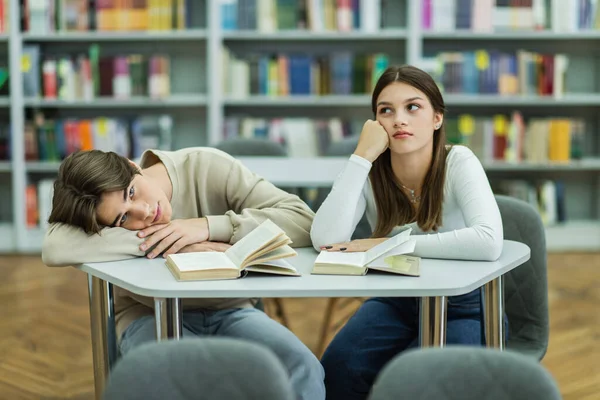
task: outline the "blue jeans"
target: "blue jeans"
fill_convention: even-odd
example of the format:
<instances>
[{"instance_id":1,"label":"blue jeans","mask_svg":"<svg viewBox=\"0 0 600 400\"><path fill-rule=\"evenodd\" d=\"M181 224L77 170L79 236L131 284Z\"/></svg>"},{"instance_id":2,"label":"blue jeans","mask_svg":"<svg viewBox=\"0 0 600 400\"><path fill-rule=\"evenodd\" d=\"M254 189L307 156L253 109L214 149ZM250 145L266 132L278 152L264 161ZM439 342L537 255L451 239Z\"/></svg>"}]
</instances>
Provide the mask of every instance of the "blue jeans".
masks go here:
<instances>
[{"instance_id":1,"label":"blue jeans","mask_svg":"<svg viewBox=\"0 0 600 400\"><path fill-rule=\"evenodd\" d=\"M185 311L183 315L183 337L206 336L221 336L237 338L253 341L264 345L273 351L286 367L298 400L325 400L324 375L323 369L319 361L311 351L289 330L270 318L262 311L252 308L230 309L214 311L203 310ZM125 355L131 349L143 343L156 340L155 331L155 321L153 316L145 316L135 321L129 325L121 337L120 346L121 354Z\"/></svg>"},{"instance_id":2,"label":"blue jeans","mask_svg":"<svg viewBox=\"0 0 600 400\"><path fill-rule=\"evenodd\" d=\"M366 399L376 377L385 364L401 352L407 349L418 346L419 328L419 298L373 298L366 301L334 338L326 350L321 361L324 367L327 400L353 400ZM482 345L481 302L480 289L474 291L463 295L448 298L446 344Z\"/></svg>"}]
</instances>

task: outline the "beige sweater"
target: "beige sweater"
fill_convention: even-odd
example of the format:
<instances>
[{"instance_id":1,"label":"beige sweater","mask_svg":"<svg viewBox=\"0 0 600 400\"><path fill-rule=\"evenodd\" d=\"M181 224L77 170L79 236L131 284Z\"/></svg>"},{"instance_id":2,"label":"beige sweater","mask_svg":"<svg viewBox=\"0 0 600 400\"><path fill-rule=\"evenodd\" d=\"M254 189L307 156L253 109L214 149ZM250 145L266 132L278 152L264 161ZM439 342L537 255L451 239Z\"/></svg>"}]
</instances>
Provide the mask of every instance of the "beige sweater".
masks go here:
<instances>
[{"instance_id":1,"label":"beige sweater","mask_svg":"<svg viewBox=\"0 0 600 400\"><path fill-rule=\"evenodd\" d=\"M277 188L252 172L232 157L216 149L197 147L170 152L160 151L148 151L143 154L141 161L142 168L147 168L160 160L166 167L173 186L172 205L174 219L207 217L211 241L235 243L266 219L270 219L284 230L293 242L294 247L310 246L310 229L314 215L308 206L297 197ZM49 266L67 266L90 262L112 261L144 256L138 247L144 240L137 237L137 232L118 228L106 228L98 235L88 236L79 228L63 224L52 224L46 233L42 249L42 261ZM153 299L137 295L115 287L115 313L118 338L132 321L144 315L153 315ZM186 299L181 302L184 309L220 309L236 307L251 307L254 303L249 299Z\"/></svg>"}]
</instances>

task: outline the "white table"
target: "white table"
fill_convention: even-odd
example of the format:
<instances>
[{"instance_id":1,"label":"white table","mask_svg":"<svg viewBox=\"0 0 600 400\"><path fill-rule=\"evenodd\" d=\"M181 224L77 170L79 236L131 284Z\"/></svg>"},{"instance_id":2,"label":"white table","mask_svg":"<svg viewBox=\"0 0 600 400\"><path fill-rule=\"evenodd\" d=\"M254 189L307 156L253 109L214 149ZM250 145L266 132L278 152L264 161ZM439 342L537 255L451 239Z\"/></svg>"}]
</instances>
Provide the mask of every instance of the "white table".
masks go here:
<instances>
[{"instance_id":1,"label":"white table","mask_svg":"<svg viewBox=\"0 0 600 400\"><path fill-rule=\"evenodd\" d=\"M116 285L136 294L155 298L157 340L181 337L181 298L240 298L309 297L420 297L420 346L445 346L446 298L467 293L481 287L483 292L485 337L487 346L504 348L503 299L502 275L527 261L530 256L530 248L524 244L512 241L505 241L502 256L496 262L483 262L425 259L421 263L421 277L411 277L372 272L364 276L331 276L310 274L317 252L310 248L297 249L298 256L288 260L302 273L301 277L277 276L262 274L252 274L236 280L177 282L167 268L162 258L152 260L141 258L112 262L82 264L77 268L89 274L90 313L96 390L97 397L102 392L106 378L117 357L117 342L114 323L114 304L112 285Z\"/></svg>"}]
</instances>

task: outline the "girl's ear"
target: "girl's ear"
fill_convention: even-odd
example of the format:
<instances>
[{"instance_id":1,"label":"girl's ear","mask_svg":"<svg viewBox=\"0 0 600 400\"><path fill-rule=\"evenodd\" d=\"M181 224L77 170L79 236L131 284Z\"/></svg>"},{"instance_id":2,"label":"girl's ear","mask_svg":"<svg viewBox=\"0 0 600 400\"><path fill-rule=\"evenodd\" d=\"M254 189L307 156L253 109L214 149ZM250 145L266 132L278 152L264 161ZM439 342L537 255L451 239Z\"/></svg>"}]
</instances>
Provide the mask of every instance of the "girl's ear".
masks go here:
<instances>
[{"instance_id":1,"label":"girl's ear","mask_svg":"<svg viewBox=\"0 0 600 400\"><path fill-rule=\"evenodd\" d=\"M434 116L434 126L435 130L439 129L441 126L443 122L443 114L439 113L436 113Z\"/></svg>"}]
</instances>

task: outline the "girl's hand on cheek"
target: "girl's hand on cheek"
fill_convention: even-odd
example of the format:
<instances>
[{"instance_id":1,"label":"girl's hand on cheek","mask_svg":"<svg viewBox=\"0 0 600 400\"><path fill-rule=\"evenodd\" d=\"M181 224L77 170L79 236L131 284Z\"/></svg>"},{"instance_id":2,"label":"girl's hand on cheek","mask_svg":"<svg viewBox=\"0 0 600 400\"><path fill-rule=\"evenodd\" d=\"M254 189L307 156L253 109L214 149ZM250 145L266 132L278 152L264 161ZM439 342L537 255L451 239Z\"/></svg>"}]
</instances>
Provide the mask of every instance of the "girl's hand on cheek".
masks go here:
<instances>
[{"instance_id":1,"label":"girl's hand on cheek","mask_svg":"<svg viewBox=\"0 0 600 400\"><path fill-rule=\"evenodd\" d=\"M354 154L366 159L372 163L389 147L389 136L382 125L377 121L369 120L365 122Z\"/></svg>"}]
</instances>

